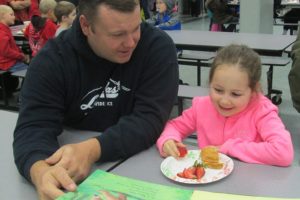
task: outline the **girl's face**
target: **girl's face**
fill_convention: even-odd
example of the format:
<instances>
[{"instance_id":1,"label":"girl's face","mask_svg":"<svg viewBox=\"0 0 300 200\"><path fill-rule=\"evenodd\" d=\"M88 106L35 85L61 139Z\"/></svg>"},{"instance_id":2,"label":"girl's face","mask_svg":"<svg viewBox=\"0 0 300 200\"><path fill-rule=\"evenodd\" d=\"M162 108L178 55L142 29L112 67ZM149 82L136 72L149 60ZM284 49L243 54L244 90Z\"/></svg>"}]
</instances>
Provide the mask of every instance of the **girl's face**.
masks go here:
<instances>
[{"instance_id":1,"label":"girl's face","mask_svg":"<svg viewBox=\"0 0 300 200\"><path fill-rule=\"evenodd\" d=\"M161 0L157 0L156 2L156 6L157 10L159 13L163 13L167 11L167 5Z\"/></svg>"},{"instance_id":2,"label":"girl's face","mask_svg":"<svg viewBox=\"0 0 300 200\"><path fill-rule=\"evenodd\" d=\"M248 75L245 71L241 71L239 67L225 64L218 66L215 71L210 84L210 96L212 101L214 105L217 110L222 116L227 117L234 115L244 110L247 106L251 98L253 93L249 85L249 79Z\"/></svg>"}]
</instances>

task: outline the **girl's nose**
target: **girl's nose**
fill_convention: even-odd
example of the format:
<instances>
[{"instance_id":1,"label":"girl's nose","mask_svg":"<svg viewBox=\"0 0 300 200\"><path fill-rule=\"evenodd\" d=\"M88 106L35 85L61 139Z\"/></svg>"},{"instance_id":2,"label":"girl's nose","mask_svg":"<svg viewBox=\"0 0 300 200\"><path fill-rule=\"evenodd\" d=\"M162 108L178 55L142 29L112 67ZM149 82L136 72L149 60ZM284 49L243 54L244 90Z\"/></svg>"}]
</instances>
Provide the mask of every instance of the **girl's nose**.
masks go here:
<instances>
[{"instance_id":1,"label":"girl's nose","mask_svg":"<svg viewBox=\"0 0 300 200\"><path fill-rule=\"evenodd\" d=\"M231 101L226 97L222 97L220 101L220 105L223 107L227 107L231 106Z\"/></svg>"}]
</instances>

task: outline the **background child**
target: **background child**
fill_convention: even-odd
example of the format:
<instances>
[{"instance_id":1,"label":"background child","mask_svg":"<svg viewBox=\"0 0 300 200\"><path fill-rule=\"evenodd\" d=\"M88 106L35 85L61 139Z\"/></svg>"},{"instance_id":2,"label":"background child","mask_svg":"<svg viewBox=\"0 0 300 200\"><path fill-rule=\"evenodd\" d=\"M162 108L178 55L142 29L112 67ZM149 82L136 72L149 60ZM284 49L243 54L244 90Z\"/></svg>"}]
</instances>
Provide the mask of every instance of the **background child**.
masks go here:
<instances>
[{"instance_id":1,"label":"background child","mask_svg":"<svg viewBox=\"0 0 300 200\"><path fill-rule=\"evenodd\" d=\"M0 36L1 40L0 45L0 69L5 71L7 70L13 72L26 68L27 68L27 65L22 61L27 61L27 58L16 44L9 26L14 24L15 19L14 12L12 8L6 5L0 5Z\"/></svg>"},{"instance_id":2,"label":"background child","mask_svg":"<svg viewBox=\"0 0 300 200\"><path fill-rule=\"evenodd\" d=\"M223 26L223 31L232 32L236 30L236 23L240 22L239 21L238 13L229 9L227 5L227 0L207 0L205 3L206 8L210 11L207 12L211 12L212 16L211 21L211 23L224 25ZM229 24L228 27L226 27L225 29L224 24Z\"/></svg>"},{"instance_id":3,"label":"background child","mask_svg":"<svg viewBox=\"0 0 300 200\"><path fill-rule=\"evenodd\" d=\"M270 100L263 95L260 91L261 64L259 55L249 48L243 45L230 45L219 51L213 62L209 77L210 89L210 95L205 97L197 97L193 99L192 107L184 111L182 115L168 122L162 134L157 142L157 146L162 156L179 156L177 146L185 146L181 142L184 138L196 131L199 149L209 145L216 146L220 152L241 160L245 162L263 164L283 166L287 166L291 164L293 160L293 147L290 134L286 129L278 115L278 108L272 104Z\"/></svg>"},{"instance_id":4,"label":"background child","mask_svg":"<svg viewBox=\"0 0 300 200\"><path fill-rule=\"evenodd\" d=\"M54 0L41 0L39 5L39 9L41 13L41 16L36 15L32 16L31 21L31 22L26 28L24 32L24 36L29 40L29 44L32 51L33 58L46 43L49 39L54 37L57 27L56 23L55 25L56 18L54 14L54 10L57 4L58 3Z\"/></svg>"},{"instance_id":5,"label":"background child","mask_svg":"<svg viewBox=\"0 0 300 200\"><path fill-rule=\"evenodd\" d=\"M15 20L16 24L23 24L24 21L29 21L30 19L30 12L31 0L8 0L8 5L12 7L14 11L16 18Z\"/></svg>"},{"instance_id":6,"label":"background child","mask_svg":"<svg viewBox=\"0 0 300 200\"><path fill-rule=\"evenodd\" d=\"M28 56L24 55L20 49L16 44L9 26L14 24L15 19L14 12L12 8L6 5L0 5L0 36L1 40L0 45L0 68L1 70L13 72L27 68L27 64L23 63L23 61L28 62ZM3 89L2 82L5 86L5 92L8 97L12 96L13 92L17 89L19 82L18 78L10 75L11 74L6 74L5 76L1 76L0 79L4 79L0 81L0 88ZM4 98L1 95L0 98Z\"/></svg>"},{"instance_id":7,"label":"background child","mask_svg":"<svg viewBox=\"0 0 300 200\"><path fill-rule=\"evenodd\" d=\"M175 7L175 0L157 0L156 3L157 14L155 15L151 18L147 20L146 21L146 22L156 26L163 30L180 30L181 28L181 24L177 10Z\"/></svg>"},{"instance_id":8,"label":"background child","mask_svg":"<svg viewBox=\"0 0 300 200\"><path fill-rule=\"evenodd\" d=\"M60 1L57 5L54 10L54 13L57 19L57 22L59 25L58 29L56 30L55 37L57 36L63 31L71 27L72 24L76 16L76 8L74 4L70 2L64 1Z\"/></svg>"}]
</instances>

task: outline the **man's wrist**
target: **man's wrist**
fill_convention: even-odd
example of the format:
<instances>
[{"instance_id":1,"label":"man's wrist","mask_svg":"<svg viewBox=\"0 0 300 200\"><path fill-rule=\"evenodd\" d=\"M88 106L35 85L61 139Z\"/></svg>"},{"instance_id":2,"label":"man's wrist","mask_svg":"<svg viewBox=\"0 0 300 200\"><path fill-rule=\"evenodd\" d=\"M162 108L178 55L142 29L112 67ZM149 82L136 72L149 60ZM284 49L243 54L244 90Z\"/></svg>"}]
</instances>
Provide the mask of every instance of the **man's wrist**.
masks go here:
<instances>
[{"instance_id":1,"label":"man's wrist","mask_svg":"<svg viewBox=\"0 0 300 200\"><path fill-rule=\"evenodd\" d=\"M91 162L91 163L95 163L96 162L100 159L101 153L101 146L99 142L96 138L91 138L93 139L90 139L86 141L88 146L90 147L89 158Z\"/></svg>"},{"instance_id":2,"label":"man's wrist","mask_svg":"<svg viewBox=\"0 0 300 200\"><path fill-rule=\"evenodd\" d=\"M44 172L50 167L44 160L40 160L40 161L35 162L30 169L30 175L32 183L36 186L39 184L39 180Z\"/></svg>"}]
</instances>

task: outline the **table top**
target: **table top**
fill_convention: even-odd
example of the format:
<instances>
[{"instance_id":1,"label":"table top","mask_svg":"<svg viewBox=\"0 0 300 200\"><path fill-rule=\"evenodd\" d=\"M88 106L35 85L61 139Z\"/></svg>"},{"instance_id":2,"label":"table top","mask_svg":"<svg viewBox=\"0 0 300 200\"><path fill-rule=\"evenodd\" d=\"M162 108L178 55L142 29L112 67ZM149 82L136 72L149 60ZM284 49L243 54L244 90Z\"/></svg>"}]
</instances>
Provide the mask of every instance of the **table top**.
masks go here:
<instances>
[{"instance_id":1,"label":"table top","mask_svg":"<svg viewBox=\"0 0 300 200\"><path fill-rule=\"evenodd\" d=\"M27 69L24 69L22 70L17 71L11 74L14 76L21 77L23 78L26 76L27 70Z\"/></svg>"},{"instance_id":2,"label":"table top","mask_svg":"<svg viewBox=\"0 0 300 200\"><path fill-rule=\"evenodd\" d=\"M14 162L12 145L13 139L13 133L16 122L17 121L18 113L5 111L0 110L1 121L0 126L0 143L1 141L0 150L0 161L1 159L0 168L0 183L1 199L13 199L32 200L37 199L37 195L35 190L33 186L24 179L18 172ZM60 144L72 143L81 141L94 136L99 135L99 133L89 131L82 135L83 131L77 131L70 129L66 128L62 134L59 138ZM108 162L94 165L92 171L96 169L108 170L120 162Z\"/></svg>"},{"instance_id":3,"label":"table top","mask_svg":"<svg viewBox=\"0 0 300 200\"><path fill-rule=\"evenodd\" d=\"M300 159L299 155L300 149L300 135L298 131L300 127L296 116L294 121L289 121L285 123L287 127L292 133L295 153L295 157L293 165L288 168L253 164L248 164L234 159L234 170L229 176L219 181L213 183L200 185L189 185L179 184L163 176L160 170L160 165L163 159L159 154L155 146L134 156L117 166L118 162L107 163L95 165L92 171L96 169L108 170L112 167L116 166L111 172L115 174L149 182L187 189L198 190L255 196L262 196L284 198L300 198L299 184L300 176ZM37 199L37 195L33 186L20 176L14 164L12 148L13 132L18 115L18 113L5 111L0 110L1 121L0 126L0 152L1 150L0 159L0 176L1 178L0 183L1 199L15 199L32 200ZM99 133L87 131L88 132L74 130L69 128L65 128L63 133L59 138L60 144L78 142L90 137L98 135ZM188 138L185 142L189 149L197 149L197 140ZM282 114L283 121L286 121L286 116ZM147 173L144 172L147 168Z\"/></svg>"},{"instance_id":4,"label":"table top","mask_svg":"<svg viewBox=\"0 0 300 200\"><path fill-rule=\"evenodd\" d=\"M209 88L202 87L198 86L180 85L179 84L178 93L178 97L191 98L195 97L196 96L205 96L209 95Z\"/></svg>"},{"instance_id":5,"label":"table top","mask_svg":"<svg viewBox=\"0 0 300 200\"><path fill-rule=\"evenodd\" d=\"M23 30L25 27L25 25L21 24L23 25L20 25L10 26L11 31L14 37L15 36L21 36L19 35L23 36L24 34L23 35Z\"/></svg>"},{"instance_id":6,"label":"table top","mask_svg":"<svg viewBox=\"0 0 300 200\"><path fill-rule=\"evenodd\" d=\"M289 8L300 8L300 1L298 0L281 0L281 5L286 7Z\"/></svg>"},{"instance_id":7,"label":"table top","mask_svg":"<svg viewBox=\"0 0 300 200\"><path fill-rule=\"evenodd\" d=\"M160 165L163 160L159 155L158 151L155 146L130 158L125 162L113 169L111 173L136 179L150 182L179 188L215 192L235 194L243 195L256 196L295 198L300 197L299 183L300 177L300 168L296 161L293 166L287 167L288 168L245 163L234 159L234 170L229 176L219 181L207 184L192 185L177 183L165 177L160 170ZM188 145L188 149L196 149L197 147L193 145Z\"/></svg>"},{"instance_id":8,"label":"table top","mask_svg":"<svg viewBox=\"0 0 300 200\"><path fill-rule=\"evenodd\" d=\"M256 33L246 33L224 32L198 31L197 30L176 30L172 31L166 31L168 35L172 38L177 48L182 49L190 50L207 51L215 51L224 46L231 44L244 44L248 46L258 52L259 54L264 55L281 56L284 50L292 44L296 40L296 36L284 35L279 35Z\"/></svg>"}]
</instances>

